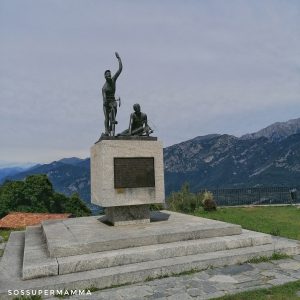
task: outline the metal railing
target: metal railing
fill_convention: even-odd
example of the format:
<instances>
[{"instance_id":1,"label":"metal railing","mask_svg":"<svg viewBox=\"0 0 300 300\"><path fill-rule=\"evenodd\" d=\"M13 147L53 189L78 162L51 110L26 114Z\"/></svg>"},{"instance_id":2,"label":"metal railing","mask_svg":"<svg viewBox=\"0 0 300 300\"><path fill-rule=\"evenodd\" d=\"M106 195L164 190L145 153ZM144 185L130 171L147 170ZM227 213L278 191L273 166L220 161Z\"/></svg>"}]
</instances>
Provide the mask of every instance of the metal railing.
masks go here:
<instances>
[{"instance_id":1,"label":"metal railing","mask_svg":"<svg viewBox=\"0 0 300 300\"><path fill-rule=\"evenodd\" d=\"M288 204L300 204L300 194L297 198L297 190L299 195L300 187L260 187L258 188L222 188L224 189L203 188L198 192L201 193L208 191L212 192L215 200L218 206L227 206L250 205L265 205Z\"/></svg>"}]
</instances>

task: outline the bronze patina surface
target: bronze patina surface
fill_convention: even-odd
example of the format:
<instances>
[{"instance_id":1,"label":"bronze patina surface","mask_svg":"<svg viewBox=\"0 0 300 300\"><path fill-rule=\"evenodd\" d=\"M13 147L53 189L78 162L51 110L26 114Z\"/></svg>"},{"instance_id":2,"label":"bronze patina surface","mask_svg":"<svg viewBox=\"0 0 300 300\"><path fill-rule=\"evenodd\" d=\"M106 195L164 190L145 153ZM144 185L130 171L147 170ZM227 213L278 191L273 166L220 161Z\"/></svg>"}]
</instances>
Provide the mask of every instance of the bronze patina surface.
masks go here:
<instances>
[{"instance_id":1,"label":"bronze patina surface","mask_svg":"<svg viewBox=\"0 0 300 300\"><path fill-rule=\"evenodd\" d=\"M122 188L132 188L151 187L155 187L154 161L154 157L135 157L131 158L114 158L114 185L115 189Z\"/></svg>"}]
</instances>

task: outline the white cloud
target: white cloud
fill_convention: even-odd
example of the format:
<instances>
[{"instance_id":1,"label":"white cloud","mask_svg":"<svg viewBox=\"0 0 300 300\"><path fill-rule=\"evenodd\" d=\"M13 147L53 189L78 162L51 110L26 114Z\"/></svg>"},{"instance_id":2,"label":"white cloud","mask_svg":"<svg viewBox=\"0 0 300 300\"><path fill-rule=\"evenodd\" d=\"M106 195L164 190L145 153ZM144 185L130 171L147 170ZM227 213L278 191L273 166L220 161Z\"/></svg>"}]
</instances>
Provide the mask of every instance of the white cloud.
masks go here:
<instances>
[{"instance_id":1,"label":"white cloud","mask_svg":"<svg viewBox=\"0 0 300 300\"><path fill-rule=\"evenodd\" d=\"M273 122L299 117L300 71L299 53L300 49L300 5L298 1L195 1L94 1L90 0L64 1L0 1L0 101L1 139L0 158L7 161L48 161L59 157L76 155L89 156L89 147L98 137L103 127L102 101L100 91L103 84L103 71L108 68L117 70L117 63L113 51L118 50L124 62L124 70L117 82L117 92L124 101L118 113L120 131L128 126L129 114L134 103L139 102L157 128L157 134L166 146L199 135L218 132L223 133L241 134L257 130Z\"/></svg>"}]
</instances>

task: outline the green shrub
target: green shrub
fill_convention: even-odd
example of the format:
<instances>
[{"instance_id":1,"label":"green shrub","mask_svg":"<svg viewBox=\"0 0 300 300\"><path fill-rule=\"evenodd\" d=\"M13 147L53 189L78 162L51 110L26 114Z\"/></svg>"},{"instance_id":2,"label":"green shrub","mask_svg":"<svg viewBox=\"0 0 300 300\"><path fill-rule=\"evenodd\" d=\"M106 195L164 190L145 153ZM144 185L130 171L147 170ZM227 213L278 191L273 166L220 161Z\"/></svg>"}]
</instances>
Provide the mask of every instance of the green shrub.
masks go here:
<instances>
[{"instance_id":1,"label":"green shrub","mask_svg":"<svg viewBox=\"0 0 300 300\"><path fill-rule=\"evenodd\" d=\"M168 197L166 202L167 202L168 209L172 210L173 211L187 213L192 213L197 209L202 206L201 195L190 192L189 185L188 183L185 183L179 192L174 192Z\"/></svg>"},{"instance_id":2,"label":"green shrub","mask_svg":"<svg viewBox=\"0 0 300 300\"><path fill-rule=\"evenodd\" d=\"M207 211L209 211L216 210L217 206L212 193L208 191L204 192L202 200L203 209Z\"/></svg>"}]
</instances>

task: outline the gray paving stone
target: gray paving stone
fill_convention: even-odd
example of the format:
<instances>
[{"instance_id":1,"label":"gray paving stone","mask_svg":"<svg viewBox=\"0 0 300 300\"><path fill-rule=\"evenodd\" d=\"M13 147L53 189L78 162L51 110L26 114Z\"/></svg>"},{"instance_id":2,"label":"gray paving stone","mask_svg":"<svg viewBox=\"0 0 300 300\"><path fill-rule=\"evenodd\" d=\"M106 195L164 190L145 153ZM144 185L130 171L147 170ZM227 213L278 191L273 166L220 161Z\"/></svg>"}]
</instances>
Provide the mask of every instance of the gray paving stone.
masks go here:
<instances>
[{"instance_id":1,"label":"gray paving stone","mask_svg":"<svg viewBox=\"0 0 300 300\"><path fill-rule=\"evenodd\" d=\"M240 283L237 283L236 286L238 289L242 289L245 290L250 287L258 287L264 284L261 280L254 279L251 281L244 282Z\"/></svg>"},{"instance_id":2,"label":"gray paving stone","mask_svg":"<svg viewBox=\"0 0 300 300\"><path fill-rule=\"evenodd\" d=\"M296 281L294 280L296 279L291 276L284 275L284 274L276 273L275 278L275 279L270 280L269 279L268 284L275 285L281 285L292 281Z\"/></svg>"},{"instance_id":3,"label":"gray paving stone","mask_svg":"<svg viewBox=\"0 0 300 300\"><path fill-rule=\"evenodd\" d=\"M153 280L149 282L149 285L153 286L157 285L160 286L164 284L168 284L169 283L174 284L174 277L165 277L167 278L157 279Z\"/></svg>"},{"instance_id":4,"label":"gray paving stone","mask_svg":"<svg viewBox=\"0 0 300 300\"><path fill-rule=\"evenodd\" d=\"M222 274L227 275L234 275L248 271L252 271L254 268L254 267L248 264L244 264L242 265L235 265L227 266L223 268L222 269Z\"/></svg>"},{"instance_id":5,"label":"gray paving stone","mask_svg":"<svg viewBox=\"0 0 300 300\"><path fill-rule=\"evenodd\" d=\"M286 284L287 283L295 281L293 280L295 279L287 278L277 278L279 279L274 279L270 281L268 281L268 283L274 286Z\"/></svg>"},{"instance_id":6,"label":"gray paving stone","mask_svg":"<svg viewBox=\"0 0 300 300\"><path fill-rule=\"evenodd\" d=\"M293 261L287 262L283 262L278 264L278 265L281 269L288 270L293 270L295 271L300 270L300 262L298 262L294 260Z\"/></svg>"},{"instance_id":7,"label":"gray paving stone","mask_svg":"<svg viewBox=\"0 0 300 300\"><path fill-rule=\"evenodd\" d=\"M180 286L182 287L177 287L171 288L166 291L169 297L170 296L171 296L175 294L183 294L181 293L186 292L186 290L185 286Z\"/></svg>"},{"instance_id":8,"label":"gray paving stone","mask_svg":"<svg viewBox=\"0 0 300 300\"><path fill-rule=\"evenodd\" d=\"M217 291L219 292L210 293L212 294L207 295L200 300L203 300L210 299L224 296L225 295L227 294L221 291Z\"/></svg>"},{"instance_id":9,"label":"gray paving stone","mask_svg":"<svg viewBox=\"0 0 300 300\"><path fill-rule=\"evenodd\" d=\"M121 288L117 291L118 295L121 295L122 297L126 297L129 295L131 295L132 299L133 297L142 298L153 294L153 290L150 286L146 285L137 285L139 286L135 286L131 287L131 286Z\"/></svg>"},{"instance_id":10,"label":"gray paving stone","mask_svg":"<svg viewBox=\"0 0 300 300\"><path fill-rule=\"evenodd\" d=\"M234 275L232 276L234 279L238 281L238 283L248 282L253 280L253 277L248 276L243 274L238 274L240 275Z\"/></svg>"},{"instance_id":11,"label":"gray paving stone","mask_svg":"<svg viewBox=\"0 0 300 300\"><path fill-rule=\"evenodd\" d=\"M167 296L170 296L166 293L164 292L155 292L151 295L146 297L148 298L145 299L150 300L162 299L165 298L165 300Z\"/></svg>"},{"instance_id":12,"label":"gray paving stone","mask_svg":"<svg viewBox=\"0 0 300 300\"><path fill-rule=\"evenodd\" d=\"M85 296L85 298L77 298L77 299L81 300L85 300L92 299L90 298L97 300L95 299L99 300L97 299L104 300L124 300L124 298L120 295L116 294L118 293L112 292L106 292L108 293L99 296L94 294L91 296Z\"/></svg>"},{"instance_id":13,"label":"gray paving stone","mask_svg":"<svg viewBox=\"0 0 300 300\"><path fill-rule=\"evenodd\" d=\"M298 279L300 279L300 271L296 271L298 272L293 272L293 274L291 274L292 277Z\"/></svg>"},{"instance_id":14,"label":"gray paving stone","mask_svg":"<svg viewBox=\"0 0 300 300\"><path fill-rule=\"evenodd\" d=\"M187 282L187 286L190 288L197 288L203 285L203 281L202 281L198 279L193 277L192 279L190 278Z\"/></svg>"},{"instance_id":15,"label":"gray paving stone","mask_svg":"<svg viewBox=\"0 0 300 300\"><path fill-rule=\"evenodd\" d=\"M263 263L254 264L250 264L251 266L260 270L267 270L274 269L274 267L275 267L273 263L269 262L261 262Z\"/></svg>"},{"instance_id":16,"label":"gray paving stone","mask_svg":"<svg viewBox=\"0 0 300 300\"><path fill-rule=\"evenodd\" d=\"M164 283L161 284L157 286L154 286L158 291L162 291L174 288L176 286L176 282L174 279L174 282Z\"/></svg>"},{"instance_id":17,"label":"gray paving stone","mask_svg":"<svg viewBox=\"0 0 300 300\"><path fill-rule=\"evenodd\" d=\"M291 258L286 258L288 259L273 260L272 261L273 264L278 265L286 263L295 263L295 260Z\"/></svg>"},{"instance_id":18,"label":"gray paving stone","mask_svg":"<svg viewBox=\"0 0 300 300\"><path fill-rule=\"evenodd\" d=\"M177 294L167 297L168 300L192 300L193 298L186 293L180 293L178 294Z\"/></svg>"},{"instance_id":19,"label":"gray paving stone","mask_svg":"<svg viewBox=\"0 0 300 300\"><path fill-rule=\"evenodd\" d=\"M214 285L218 290L223 291L229 291L229 292L236 289L236 285L235 284L225 283L221 283L218 282L214 283Z\"/></svg>"},{"instance_id":20,"label":"gray paving stone","mask_svg":"<svg viewBox=\"0 0 300 300\"><path fill-rule=\"evenodd\" d=\"M191 289L187 289L187 293L192 297L195 297L203 295L203 289L199 288L189 288Z\"/></svg>"},{"instance_id":21,"label":"gray paving stone","mask_svg":"<svg viewBox=\"0 0 300 300\"><path fill-rule=\"evenodd\" d=\"M238 283L238 281L236 279L229 275L225 275L221 274L220 275L216 275L211 277L208 281L210 282L214 282L229 283Z\"/></svg>"},{"instance_id":22,"label":"gray paving stone","mask_svg":"<svg viewBox=\"0 0 300 300\"><path fill-rule=\"evenodd\" d=\"M207 294L209 294L214 293L218 291L214 284L213 284L209 282L208 282L204 285L203 286L203 292Z\"/></svg>"},{"instance_id":23,"label":"gray paving stone","mask_svg":"<svg viewBox=\"0 0 300 300\"><path fill-rule=\"evenodd\" d=\"M196 278L201 280L205 280L209 278L210 276L206 273L208 272L205 271L197 273L193 276Z\"/></svg>"},{"instance_id":24,"label":"gray paving stone","mask_svg":"<svg viewBox=\"0 0 300 300\"><path fill-rule=\"evenodd\" d=\"M247 271L242 273L243 275L248 276L252 278L256 276L261 273L261 270L254 268L256 269L254 269L251 271Z\"/></svg>"},{"instance_id":25,"label":"gray paving stone","mask_svg":"<svg viewBox=\"0 0 300 300\"><path fill-rule=\"evenodd\" d=\"M273 277L277 278L277 276L279 276L283 273L278 270L273 269L275 270L270 270L262 271L260 274L263 276L270 277L274 278Z\"/></svg>"},{"instance_id":26,"label":"gray paving stone","mask_svg":"<svg viewBox=\"0 0 300 300\"><path fill-rule=\"evenodd\" d=\"M237 287L232 294L235 294L247 291L262 289L265 289L273 287L272 285L268 284L259 284L261 285L257 285L245 287L239 287L239 288ZM230 292L229 294L231 294Z\"/></svg>"}]
</instances>

